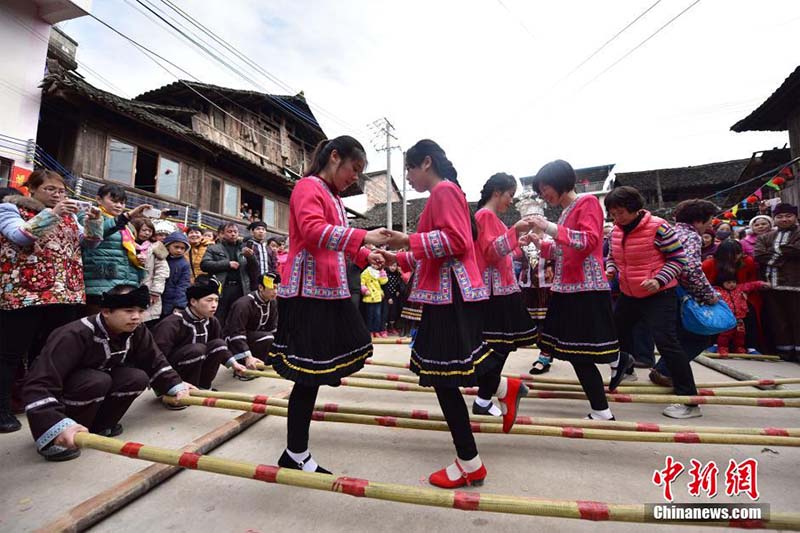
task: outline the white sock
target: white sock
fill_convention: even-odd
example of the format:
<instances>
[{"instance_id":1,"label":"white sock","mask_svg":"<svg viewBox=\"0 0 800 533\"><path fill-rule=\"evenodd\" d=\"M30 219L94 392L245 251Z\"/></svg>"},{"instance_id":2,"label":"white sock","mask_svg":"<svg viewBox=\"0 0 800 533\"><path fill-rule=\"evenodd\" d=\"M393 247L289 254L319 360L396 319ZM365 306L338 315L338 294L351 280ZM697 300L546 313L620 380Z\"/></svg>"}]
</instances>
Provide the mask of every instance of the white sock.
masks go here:
<instances>
[{"instance_id":1,"label":"white sock","mask_svg":"<svg viewBox=\"0 0 800 533\"><path fill-rule=\"evenodd\" d=\"M475 400L476 404L477 404L482 407L487 407L492 403L490 399L484 399L478 396Z\"/></svg>"},{"instance_id":2,"label":"white sock","mask_svg":"<svg viewBox=\"0 0 800 533\"><path fill-rule=\"evenodd\" d=\"M491 400L492 399L486 400L482 398L478 397L474 400L476 404L482 407L489 407L489 414L492 416L500 416L503 414L500 408L497 407Z\"/></svg>"},{"instance_id":3,"label":"white sock","mask_svg":"<svg viewBox=\"0 0 800 533\"><path fill-rule=\"evenodd\" d=\"M457 460L463 470L468 473L471 473L477 470L482 466L482 462L478 454L473 459L466 461L457 458ZM461 472L454 462L446 468L446 473L450 481L454 481L458 479L462 476Z\"/></svg>"},{"instance_id":4,"label":"white sock","mask_svg":"<svg viewBox=\"0 0 800 533\"><path fill-rule=\"evenodd\" d=\"M593 419L602 420L609 420L614 417L611 411L608 407L606 410L599 411L592 409L591 412Z\"/></svg>"},{"instance_id":5,"label":"white sock","mask_svg":"<svg viewBox=\"0 0 800 533\"><path fill-rule=\"evenodd\" d=\"M507 393L508 387L508 380L506 377L502 377L498 386L496 393L497 399L504 399Z\"/></svg>"},{"instance_id":6,"label":"white sock","mask_svg":"<svg viewBox=\"0 0 800 533\"><path fill-rule=\"evenodd\" d=\"M297 463L303 462L303 466L302 470L306 472L315 472L318 466L314 459L312 458L309 450L299 453L295 453L287 449L286 450L287 454L291 458Z\"/></svg>"}]
</instances>

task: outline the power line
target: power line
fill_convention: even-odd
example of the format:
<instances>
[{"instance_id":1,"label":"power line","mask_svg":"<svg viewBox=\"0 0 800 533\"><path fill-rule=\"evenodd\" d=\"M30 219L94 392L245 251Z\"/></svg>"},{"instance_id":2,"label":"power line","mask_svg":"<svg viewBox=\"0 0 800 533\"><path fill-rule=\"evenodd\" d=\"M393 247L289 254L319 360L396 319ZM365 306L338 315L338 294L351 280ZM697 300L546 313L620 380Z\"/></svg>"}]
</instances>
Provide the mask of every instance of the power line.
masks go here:
<instances>
[{"instance_id":1,"label":"power line","mask_svg":"<svg viewBox=\"0 0 800 533\"><path fill-rule=\"evenodd\" d=\"M584 88L592 83L607 72L613 68L645 44L663 30L687 12L702 0L695 0L695 1L672 18L641 42L593 78L581 87Z\"/></svg>"},{"instance_id":2,"label":"power line","mask_svg":"<svg viewBox=\"0 0 800 533\"><path fill-rule=\"evenodd\" d=\"M620 30L580 63L562 78L558 83L560 83L567 79L579 69L597 55L611 43L658 5L663 0L657 0Z\"/></svg>"},{"instance_id":3,"label":"power line","mask_svg":"<svg viewBox=\"0 0 800 533\"><path fill-rule=\"evenodd\" d=\"M147 4L141 0L136 0L137 3L142 6L164 23L177 32L192 44L200 49L206 54L229 70L249 83L256 88L260 88L260 84L248 76L243 73L224 58L218 55L203 43L199 42L155 11ZM294 114L299 118L307 122L313 127L317 127L316 120L306 113L287 102L284 102L267 94L267 97L272 100L278 105Z\"/></svg>"},{"instance_id":4,"label":"power line","mask_svg":"<svg viewBox=\"0 0 800 533\"><path fill-rule=\"evenodd\" d=\"M252 126L239 119L204 95L199 91L160 63L157 58L182 72L194 80L199 82L199 79L192 74L176 64L153 51L141 44L137 41L118 30L92 13L89 13L89 16L133 45L149 59L183 85L202 99L218 110L243 126L249 129L255 134L279 147L283 147L281 143L270 138L258 131ZM214 92L223 98L232 102L229 98L215 90Z\"/></svg>"},{"instance_id":5,"label":"power line","mask_svg":"<svg viewBox=\"0 0 800 533\"><path fill-rule=\"evenodd\" d=\"M252 68L277 85L288 92L296 94L298 91L269 72L260 65L237 49L200 22L169 0L160 0L166 5L191 24L206 34ZM309 99L305 99L312 104L320 111L343 126L355 131L359 129L326 109L318 103Z\"/></svg>"},{"instance_id":6,"label":"power line","mask_svg":"<svg viewBox=\"0 0 800 533\"><path fill-rule=\"evenodd\" d=\"M525 25L521 18L515 15L509 7L501 0L497 0L497 1L509 15L513 19L517 22L522 29L533 39L536 40L536 38L532 31Z\"/></svg>"}]
</instances>

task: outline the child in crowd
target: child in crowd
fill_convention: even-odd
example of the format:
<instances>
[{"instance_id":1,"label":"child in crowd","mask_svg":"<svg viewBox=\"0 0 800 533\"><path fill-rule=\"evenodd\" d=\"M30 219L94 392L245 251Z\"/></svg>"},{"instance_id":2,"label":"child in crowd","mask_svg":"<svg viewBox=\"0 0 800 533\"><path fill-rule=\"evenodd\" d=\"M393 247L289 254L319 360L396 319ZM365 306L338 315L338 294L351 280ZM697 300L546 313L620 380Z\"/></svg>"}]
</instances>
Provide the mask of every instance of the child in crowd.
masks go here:
<instances>
[{"instance_id":1,"label":"child in crowd","mask_svg":"<svg viewBox=\"0 0 800 533\"><path fill-rule=\"evenodd\" d=\"M202 230L202 237L205 241L209 243L209 245L216 243L217 239L217 233L212 229L207 229Z\"/></svg>"},{"instance_id":2,"label":"child in crowd","mask_svg":"<svg viewBox=\"0 0 800 533\"><path fill-rule=\"evenodd\" d=\"M169 266L167 262L168 253L166 247L155 239L155 230L153 222L146 218L137 218L131 222L136 229L136 242L137 256L145 271L145 277L143 283L150 292L150 307L143 313L142 321L147 324L160 318L162 309L161 297L164 291L165 284L170 272Z\"/></svg>"},{"instance_id":3,"label":"child in crowd","mask_svg":"<svg viewBox=\"0 0 800 533\"><path fill-rule=\"evenodd\" d=\"M178 230L177 226L173 223L167 220L159 219L154 222L155 233L155 237L157 241L162 242L166 239L166 237Z\"/></svg>"},{"instance_id":4,"label":"child in crowd","mask_svg":"<svg viewBox=\"0 0 800 533\"><path fill-rule=\"evenodd\" d=\"M165 238L164 243L169 253L167 260L169 267L170 273L166 282L162 298L162 317L168 316L176 310L184 309L187 305L186 292L191 283L190 266L185 257L189 244L188 238L180 231L176 231Z\"/></svg>"},{"instance_id":5,"label":"child in crowd","mask_svg":"<svg viewBox=\"0 0 800 533\"><path fill-rule=\"evenodd\" d=\"M384 324L382 324L382 303L384 299L384 292L382 288L389 281L385 269L378 270L372 266L368 266L361 274L361 289L362 299L366 312L367 326L373 337L388 337L388 333L384 328Z\"/></svg>"},{"instance_id":6,"label":"child in crowd","mask_svg":"<svg viewBox=\"0 0 800 533\"><path fill-rule=\"evenodd\" d=\"M733 353L747 353L745 320L748 315L748 292L770 287L768 283L761 281L754 281L742 283L737 282L736 272L726 269L717 274L717 284L715 288L734 314L737 320L736 326L732 329L719 334L717 339L718 351L719 355L726 355L730 353L730 343L733 342Z\"/></svg>"},{"instance_id":7,"label":"child in crowd","mask_svg":"<svg viewBox=\"0 0 800 533\"><path fill-rule=\"evenodd\" d=\"M210 230L204 230L197 226L190 226L187 231L187 235L189 243L189 248L187 251L186 256L191 268L191 280L193 283L197 276L205 274L200 267L200 264L207 248L214 243L214 239L206 236Z\"/></svg>"},{"instance_id":8,"label":"child in crowd","mask_svg":"<svg viewBox=\"0 0 800 533\"><path fill-rule=\"evenodd\" d=\"M388 280L384 290L387 300L388 307L387 316L387 327L389 335L399 335L400 333L397 327L397 323L400 317L400 313L403 306L404 300L403 295L405 291L404 283L398 265L395 264L388 267L387 276Z\"/></svg>"}]
</instances>

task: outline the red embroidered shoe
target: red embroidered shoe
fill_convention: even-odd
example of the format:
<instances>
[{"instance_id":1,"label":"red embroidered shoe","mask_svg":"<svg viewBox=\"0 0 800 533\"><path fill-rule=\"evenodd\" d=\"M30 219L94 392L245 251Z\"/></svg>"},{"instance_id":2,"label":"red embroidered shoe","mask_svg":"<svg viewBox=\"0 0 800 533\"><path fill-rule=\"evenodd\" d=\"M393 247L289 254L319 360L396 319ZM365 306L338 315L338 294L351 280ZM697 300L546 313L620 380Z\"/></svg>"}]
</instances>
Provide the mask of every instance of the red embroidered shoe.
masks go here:
<instances>
[{"instance_id":1,"label":"red embroidered shoe","mask_svg":"<svg viewBox=\"0 0 800 533\"><path fill-rule=\"evenodd\" d=\"M528 388L523 384L521 380L512 378L508 378L507 383L507 391L505 397L499 401L505 406L503 417L503 433L509 433L515 422L520 401L522 397L527 396L528 392Z\"/></svg>"},{"instance_id":2,"label":"red embroidered shoe","mask_svg":"<svg viewBox=\"0 0 800 533\"><path fill-rule=\"evenodd\" d=\"M454 463L462 474L457 480L450 480L447 474L446 469L442 469L430 475L429 482L433 485L442 488L450 489L462 487L466 485L471 486L482 486L484 482L487 472L484 465L482 463L479 469L471 473L464 471L457 459Z\"/></svg>"}]
</instances>

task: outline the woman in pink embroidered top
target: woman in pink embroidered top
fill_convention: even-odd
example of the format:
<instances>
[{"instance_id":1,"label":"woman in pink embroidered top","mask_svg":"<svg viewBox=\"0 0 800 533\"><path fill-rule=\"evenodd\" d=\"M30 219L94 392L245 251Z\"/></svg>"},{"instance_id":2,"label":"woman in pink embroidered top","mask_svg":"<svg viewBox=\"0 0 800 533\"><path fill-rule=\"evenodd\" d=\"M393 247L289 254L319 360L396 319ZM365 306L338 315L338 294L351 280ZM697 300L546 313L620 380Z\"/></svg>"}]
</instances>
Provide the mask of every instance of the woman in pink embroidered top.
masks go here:
<instances>
[{"instance_id":1,"label":"woman in pink embroidered top","mask_svg":"<svg viewBox=\"0 0 800 533\"><path fill-rule=\"evenodd\" d=\"M485 362L490 368L485 381L481 383L472 410L474 414L500 416L501 410L491 402L492 396L505 397L509 385L518 386L511 380L500 376L508 354L520 347L531 345L536 339L536 327L523 302L512 262L512 253L519 250L519 237L530 231L531 223L526 219L519 220L512 228L508 229L498 215L506 212L512 203L517 184L514 177L505 173L497 173L490 177L483 187L475 216L478 232L475 248L484 283L490 291L490 297L485 306L484 338L492 350L492 356ZM507 410L504 417L504 430L508 433L515 418L515 405L511 410ZM527 395L527 388L522 384L521 396Z\"/></svg>"},{"instance_id":2,"label":"woman in pink embroidered top","mask_svg":"<svg viewBox=\"0 0 800 533\"><path fill-rule=\"evenodd\" d=\"M489 293L477 264L474 243L476 233L465 196L457 181L457 172L441 147L432 140L421 140L407 152L406 161L409 183L417 192L431 192L417 225L417 233L408 235L395 231L388 244L395 249L408 248L410 252L383 252L389 265L396 260L404 271L415 270L410 301L423 303L422 317L411 354L410 369L420 376L420 386L433 386L456 447L457 459L449 466L432 474L429 479L431 484L445 488L455 488L467 485L481 485L486 477L486 470L478 454L466 406L458 387L480 385L491 368L486 363L492 352L483 339L483 301L488 299ZM521 384L518 379L514 381L501 401L516 410Z\"/></svg>"},{"instance_id":3,"label":"woman in pink embroidered top","mask_svg":"<svg viewBox=\"0 0 800 533\"><path fill-rule=\"evenodd\" d=\"M350 297L346 273L346 255L362 269L368 262L379 267L383 257L362 245L382 245L389 237L384 228L368 231L348 227L347 215L339 193L355 183L366 164L365 150L357 140L346 135L318 143L305 177L297 182L290 198L289 252L278 291L278 308L280 319L269 359L275 371L285 378L295 382L289 399L287 427L287 448L278 461L278 466L312 472L331 473L316 464L308 448L310 421L320 385L339 386L340 378L359 371L372 351L371 336Z\"/></svg>"},{"instance_id":4,"label":"woman in pink embroidered top","mask_svg":"<svg viewBox=\"0 0 800 533\"><path fill-rule=\"evenodd\" d=\"M534 186L545 201L552 206L561 206L564 210L557 225L540 216L532 217L533 225L551 236L554 242L543 241L532 233L532 242L540 247L542 258L555 260L555 275L551 289L552 293L547 314L540 335L540 344L546 348L551 356L571 363L591 405L591 412L586 418L609 420L614 419L606 399L602 375L595 364L619 362L619 346L612 311L609 285L605 273L602 248L603 240L603 213L598 199L593 195L578 197L574 189L576 176L570 164L562 160L556 160L543 166L534 178Z\"/></svg>"}]
</instances>

